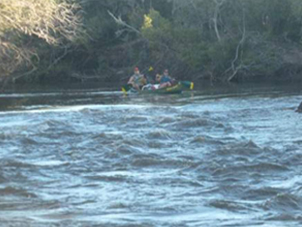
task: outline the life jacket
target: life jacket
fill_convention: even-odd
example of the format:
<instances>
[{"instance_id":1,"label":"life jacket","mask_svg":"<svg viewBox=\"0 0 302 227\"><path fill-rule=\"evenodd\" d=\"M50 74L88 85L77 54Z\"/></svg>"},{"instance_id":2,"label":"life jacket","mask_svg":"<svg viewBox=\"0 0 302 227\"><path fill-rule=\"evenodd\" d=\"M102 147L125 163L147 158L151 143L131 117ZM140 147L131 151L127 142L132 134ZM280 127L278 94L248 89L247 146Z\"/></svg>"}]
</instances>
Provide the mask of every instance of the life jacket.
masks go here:
<instances>
[{"instance_id":1,"label":"life jacket","mask_svg":"<svg viewBox=\"0 0 302 227\"><path fill-rule=\"evenodd\" d=\"M144 85L145 84L145 80L143 76L144 75L138 74L134 74L133 76L133 80L135 84L140 85Z\"/></svg>"},{"instance_id":2,"label":"life jacket","mask_svg":"<svg viewBox=\"0 0 302 227\"><path fill-rule=\"evenodd\" d=\"M163 83L172 82L171 78L168 76L163 75L161 78L160 83Z\"/></svg>"}]
</instances>

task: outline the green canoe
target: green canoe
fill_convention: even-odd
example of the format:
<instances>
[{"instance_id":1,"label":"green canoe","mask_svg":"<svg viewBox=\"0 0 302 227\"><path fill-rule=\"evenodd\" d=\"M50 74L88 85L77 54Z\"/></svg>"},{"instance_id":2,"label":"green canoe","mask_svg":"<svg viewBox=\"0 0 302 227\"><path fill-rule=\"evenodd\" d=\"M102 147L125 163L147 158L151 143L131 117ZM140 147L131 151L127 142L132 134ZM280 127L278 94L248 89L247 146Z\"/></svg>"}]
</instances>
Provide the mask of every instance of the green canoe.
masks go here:
<instances>
[{"instance_id":1,"label":"green canoe","mask_svg":"<svg viewBox=\"0 0 302 227\"><path fill-rule=\"evenodd\" d=\"M193 90L194 86L194 83L189 81L179 81L178 83L168 87L156 89L144 90L135 90L132 86L128 84L122 87L122 90L124 94L132 93L143 94L178 94L184 91L186 91Z\"/></svg>"}]
</instances>

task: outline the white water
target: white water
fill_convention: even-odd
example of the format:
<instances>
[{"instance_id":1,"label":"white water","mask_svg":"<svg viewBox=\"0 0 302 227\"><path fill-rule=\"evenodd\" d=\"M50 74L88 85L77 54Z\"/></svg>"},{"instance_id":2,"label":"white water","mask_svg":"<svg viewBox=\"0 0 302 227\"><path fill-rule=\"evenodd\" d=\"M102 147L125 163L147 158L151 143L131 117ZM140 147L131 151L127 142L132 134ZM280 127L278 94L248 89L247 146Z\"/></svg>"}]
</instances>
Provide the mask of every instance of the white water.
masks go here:
<instances>
[{"instance_id":1,"label":"white water","mask_svg":"<svg viewBox=\"0 0 302 227\"><path fill-rule=\"evenodd\" d=\"M95 91L89 90L73 97L73 92L63 95L59 92L46 97L37 94L2 95L2 110L0 114L0 226L281 226L298 226L302 224L301 210L302 206L301 166L302 152L301 115L294 111L302 99L302 94L299 90L294 92L286 90L256 91L248 91L222 94L209 92L168 96L149 96L125 97L119 92L106 92L91 96Z\"/></svg>"}]
</instances>

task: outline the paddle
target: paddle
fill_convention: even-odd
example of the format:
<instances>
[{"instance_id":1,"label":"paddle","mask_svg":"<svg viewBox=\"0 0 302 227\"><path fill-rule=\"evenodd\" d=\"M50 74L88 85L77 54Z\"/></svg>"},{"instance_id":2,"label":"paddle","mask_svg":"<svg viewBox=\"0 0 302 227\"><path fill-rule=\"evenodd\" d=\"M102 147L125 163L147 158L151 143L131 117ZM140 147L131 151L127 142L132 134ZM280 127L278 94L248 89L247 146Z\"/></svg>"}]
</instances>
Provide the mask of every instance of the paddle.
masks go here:
<instances>
[{"instance_id":1,"label":"paddle","mask_svg":"<svg viewBox=\"0 0 302 227\"><path fill-rule=\"evenodd\" d=\"M123 85L121 88L122 92L126 95L127 95L127 93L133 86L130 84L125 84L127 85Z\"/></svg>"}]
</instances>

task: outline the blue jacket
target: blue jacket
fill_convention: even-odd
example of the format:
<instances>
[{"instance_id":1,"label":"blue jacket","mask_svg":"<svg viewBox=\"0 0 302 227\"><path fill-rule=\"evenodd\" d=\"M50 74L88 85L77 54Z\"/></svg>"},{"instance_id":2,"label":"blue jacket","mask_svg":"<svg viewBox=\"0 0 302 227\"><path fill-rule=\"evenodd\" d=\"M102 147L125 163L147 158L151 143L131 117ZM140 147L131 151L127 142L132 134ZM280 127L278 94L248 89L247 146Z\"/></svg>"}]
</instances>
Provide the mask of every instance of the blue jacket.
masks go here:
<instances>
[{"instance_id":1,"label":"blue jacket","mask_svg":"<svg viewBox=\"0 0 302 227\"><path fill-rule=\"evenodd\" d=\"M163 75L161 78L160 83L163 83L172 82L171 78L168 76Z\"/></svg>"}]
</instances>

